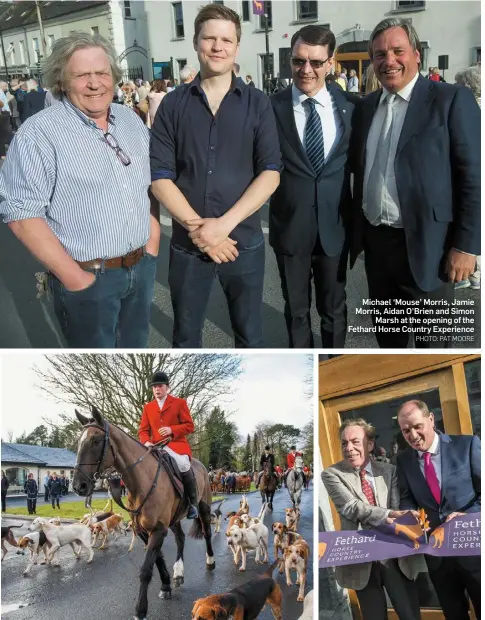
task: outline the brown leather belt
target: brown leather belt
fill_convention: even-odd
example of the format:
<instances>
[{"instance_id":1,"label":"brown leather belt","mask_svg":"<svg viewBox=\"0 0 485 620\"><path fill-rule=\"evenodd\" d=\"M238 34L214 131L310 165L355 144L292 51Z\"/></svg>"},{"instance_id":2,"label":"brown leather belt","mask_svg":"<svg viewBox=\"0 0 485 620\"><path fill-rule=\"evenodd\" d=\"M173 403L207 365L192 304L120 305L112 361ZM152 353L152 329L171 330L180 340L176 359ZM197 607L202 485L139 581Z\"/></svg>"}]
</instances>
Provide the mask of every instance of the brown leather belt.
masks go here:
<instances>
[{"instance_id":1,"label":"brown leather belt","mask_svg":"<svg viewBox=\"0 0 485 620\"><path fill-rule=\"evenodd\" d=\"M123 256L107 259L95 259L88 261L75 261L85 270L98 270L103 267L106 269L112 269L129 268L138 264L144 255L144 246Z\"/></svg>"}]
</instances>

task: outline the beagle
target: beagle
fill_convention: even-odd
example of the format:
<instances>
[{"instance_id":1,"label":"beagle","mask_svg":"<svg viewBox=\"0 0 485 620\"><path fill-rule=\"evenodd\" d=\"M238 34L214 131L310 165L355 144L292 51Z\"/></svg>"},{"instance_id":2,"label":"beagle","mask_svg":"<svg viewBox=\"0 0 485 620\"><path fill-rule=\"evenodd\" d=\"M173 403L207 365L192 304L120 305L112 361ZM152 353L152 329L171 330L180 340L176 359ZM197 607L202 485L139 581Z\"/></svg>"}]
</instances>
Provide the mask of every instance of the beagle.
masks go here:
<instances>
[{"instance_id":1,"label":"beagle","mask_svg":"<svg viewBox=\"0 0 485 620\"><path fill-rule=\"evenodd\" d=\"M279 572L281 575L284 571L284 554L286 550L294 540L301 538L301 535L291 530L282 522L274 522L272 525L272 532L274 536L274 555L277 560L281 549L281 555L282 555L279 566Z\"/></svg>"},{"instance_id":2,"label":"beagle","mask_svg":"<svg viewBox=\"0 0 485 620\"><path fill-rule=\"evenodd\" d=\"M295 508L285 508L286 516L286 525L289 530L296 532L297 528L300 518L300 511L299 506Z\"/></svg>"},{"instance_id":3,"label":"beagle","mask_svg":"<svg viewBox=\"0 0 485 620\"><path fill-rule=\"evenodd\" d=\"M248 582L224 594L215 594L195 601L192 611L192 620L255 620L267 602L270 606L275 620L282 620L282 595L280 587L275 582L272 577L272 573L277 564L276 560L265 572Z\"/></svg>"}]
</instances>

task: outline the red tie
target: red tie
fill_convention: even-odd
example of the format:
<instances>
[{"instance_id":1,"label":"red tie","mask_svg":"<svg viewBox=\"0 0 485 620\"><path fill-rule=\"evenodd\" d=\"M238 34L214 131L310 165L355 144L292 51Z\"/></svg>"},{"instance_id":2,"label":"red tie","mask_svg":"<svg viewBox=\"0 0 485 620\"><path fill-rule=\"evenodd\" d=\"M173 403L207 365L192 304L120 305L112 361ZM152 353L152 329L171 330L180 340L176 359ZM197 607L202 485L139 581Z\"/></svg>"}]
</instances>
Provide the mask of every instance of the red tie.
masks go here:
<instances>
[{"instance_id":1,"label":"red tie","mask_svg":"<svg viewBox=\"0 0 485 620\"><path fill-rule=\"evenodd\" d=\"M366 472L363 467L359 472L360 477L361 481L362 490L364 494L370 505L376 506L376 502L374 493L371 484L367 481L366 476Z\"/></svg>"},{"instance_id":2,"label":"red tie","mask_svg":"<svg viewBox=\"0 0 485 620\"><path fill-rule=\"evenodd\" d=\"M441 491L435 468L431 460L431 453L425 451L424 456L424 475L429 488L434 498L438 505L440 504L441 500Z\"/></svg>"}]
</instances>

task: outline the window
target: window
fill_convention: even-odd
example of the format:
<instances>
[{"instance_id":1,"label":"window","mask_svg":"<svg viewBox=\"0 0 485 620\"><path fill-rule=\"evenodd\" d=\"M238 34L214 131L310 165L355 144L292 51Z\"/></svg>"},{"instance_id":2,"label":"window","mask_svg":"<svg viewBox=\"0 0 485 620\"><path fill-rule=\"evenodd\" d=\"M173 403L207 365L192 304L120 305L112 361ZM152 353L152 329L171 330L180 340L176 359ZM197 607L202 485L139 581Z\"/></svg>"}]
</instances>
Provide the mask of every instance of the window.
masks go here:
<instances>
[{"instance_id":1,"label":"window","mask_svg":"<svg viewBox=\"0 0 485 620\"><path fill-rule=\"evenodd\" d=\"M265 29L266 19L267 21L267 25L268 29L272 29L272 2L268 0L268 1L265 2L265 15L260 16L260 27L261 29Z\"/></svg>"},{"instance_id":2,"label":"window","mask_svg":"<svg viewBox=\"0 0 485 620\"><path fill-rule=\"evenodd\" d=\"M425 8L425 0L397 0L396 5L396 9L399 10L414 9L421 8Z\"/></svg>"},{"instance_id":3,"label":"window","mask_svg":"<svg viewBox=\"0 0 485 620\"><path fill-rule=\"evenodd\" d=\"M183 38L184 34L183 15L182 2L177 2L172 4L175 30L175 38Z\"/></svg>"},{"instance_id":4,"label":"window","mask_svg":"<svg viewBox=\"0 0 485 620\"><path fill-rule=\"evenodd\" d=\"M51 52L55 41L55 36L53 35L48 35L48 48Z\"/></svg>"},{"instance_id":5,"label":"window","mask_svg":"<svg viewBox=\"0 0 485 620\"><path fill-rule=\"evenodd\" d=\"M250 18L250 1L248 0L243 0L242 3L242 18L243 22L247 22L251 21Z\"/></svg>"},{"instance_id":6,"label":"window","mask_svg":"<svg viewBox=\"0 0 485 620\"><path fill-rule=\"evenodd\" d=\"M39 52L39 41L37 38L33 38L32 42L34 53L34 54L38 52Z\"/></svg>"},{"instance_id":7,"label":"window","mask_svg":"<svg viewBox=\"0 0 485 620\"><path fill-rule=\"evenodd\" d=\"M15 65L16 64L15 59L15 47L14 42L11 42L8 49L8 53L10 54L10 63L11 65Z\"/></svg>"},{"instance_id":8,"label":"window","mask_svg":"<svg viewBox=\"0 0 485 620\"><path fill-rule=\"evenodd\" d=\"M11 486L19 486L23 488L25 482L27 478L29 471L28 469L21 467L13 467L5 470L5 474Z\"/></svg>"},{"instance_id":9,"label":"window","mask_svg":"<svg viewBox=\"0 0 485 620\"><path fill-rule=\"evenodd\" d=\"M177 59L179 73L187 64L187 60L185 59Z\"/></svg>"},{"instance_id":10,"label":"window","mask_svg":"<svg viewBox=\"0 0 485 620\"><path fill-rule=\"evenodd\" d=\"M124 0L124 4L125 18L131 18L131 4L130 0Z\"/></svg>"},{"instance_id":11,"label":"window","mask_svg":"<svg viewBox=\"0 0 485 620\"><path fill-rule=\"evenodd\" d=\"M20 58L20 62L23 66L23 64L26 64L25 57L25 44L23 40L22 40L20 41L19 42Z\"/></svg>"},{"instance_id":12,"label":"window","mask_svg":"<svg viewBox=\"0 0 485 620\"><path fill-rule=\"evenodd\" d=\"M298 13L297 20L317 19L318 17L317 1L311 1L308 0L304 1L298 1L297 4Z\"/></svg>"},{"instance_id":13,"label":"window","mask_svg":"<svg viewBox=\"0 0 485 620\"><path fill-rule=\"evenodd\" d=\"M99 28L98 26L95 26L91 27L91 34L93 35L95 35L99 34Z\"/></svg>"},{"instance_id":14,"label":"window","mask_svg":"<svg viewBox=\"0 0 485 620\"><path fill-rule=\"evenodd\" d=\"M224 5L224 1L222 0L213 0L214 5L215 4Z\"/></svg>"}]
</instances>

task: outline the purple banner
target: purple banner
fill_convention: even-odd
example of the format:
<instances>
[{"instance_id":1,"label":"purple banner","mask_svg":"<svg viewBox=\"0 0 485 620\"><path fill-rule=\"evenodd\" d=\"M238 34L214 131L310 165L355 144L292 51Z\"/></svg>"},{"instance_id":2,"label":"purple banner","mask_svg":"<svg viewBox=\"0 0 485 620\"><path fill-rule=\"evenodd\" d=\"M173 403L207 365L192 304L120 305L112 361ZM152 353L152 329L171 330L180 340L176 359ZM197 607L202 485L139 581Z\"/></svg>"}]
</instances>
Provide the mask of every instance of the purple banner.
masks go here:
<instances>
[{"instance_id":1,"label":"purple banner","mask_svg":"<svg viewBox=\"0 0 485 620\"><path fill-rule=\"evenodd\" d=\"M422 524L410 512L397 519L391 524L384 523L376 528L354 531L327 532L319 534L319 564L320 568L353 564L410 556L416 554L425 554L437 556L463 556L480 555L481 533L481 513L472 513L456 517L426 535Z\"/></svg>"},{"instance_id":2,"label":"purple banner","mask_svg":"<svg viewBox=\"0 0 485 620\"><path fill-rule=\"evenodd\" d=\"M259 0L253 0L252 4L253 6L253 14L256 15L264 15L265 13L264 1L263 0L257 1Z\"/></svg>"}]
</instances>

